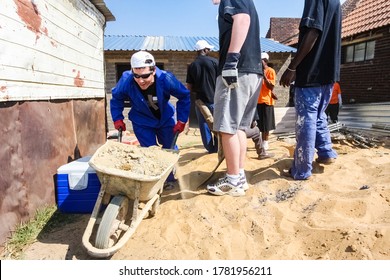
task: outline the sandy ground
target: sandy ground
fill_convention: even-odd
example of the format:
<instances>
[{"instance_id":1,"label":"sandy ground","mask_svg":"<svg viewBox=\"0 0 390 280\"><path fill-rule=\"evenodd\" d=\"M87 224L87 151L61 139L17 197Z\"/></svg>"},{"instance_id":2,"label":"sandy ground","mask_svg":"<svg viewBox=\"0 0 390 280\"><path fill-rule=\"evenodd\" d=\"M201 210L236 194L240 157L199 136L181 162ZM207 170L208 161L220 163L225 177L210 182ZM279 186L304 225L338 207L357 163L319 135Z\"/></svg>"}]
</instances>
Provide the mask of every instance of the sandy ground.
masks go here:
<instances>
[{"instance_id":1,"label":"sandy ground","mask_svg":"<svg viewBox=\"0 0 390 280\"><path fill-rule=\"evenodd\" d=\"M188 135L180 135L178 141L181 151L177 169L180 184L173 190L163 192L161 203L155 216L143 219L131 237L120 250L107 259L124 260L165 260L169 259L186 260L262 259L267 260L390 260L390 153L389 146L366 149L360 149L345 141L333 144L339 155L336 163L329 165L314 164L314 174L308 181L295 181L280 174L282 169L290 166L293 141L271 141L270 152L276 153L274 158L258 160L252 141L248 140L248 149L246 169L250 188L244 197L214 196L207 193L204 186L198 187L217 163L217 154L206 154L197 131L191 129ZM23 258L29 260L95 259L87 254L82 242L82 236L91 215L81 215L77 221L55 230L48 234L39 236L37 241L25 250ZM226 166L224 161L210 181L214 181L224 174Z\"/></svg>"}]
</instances>

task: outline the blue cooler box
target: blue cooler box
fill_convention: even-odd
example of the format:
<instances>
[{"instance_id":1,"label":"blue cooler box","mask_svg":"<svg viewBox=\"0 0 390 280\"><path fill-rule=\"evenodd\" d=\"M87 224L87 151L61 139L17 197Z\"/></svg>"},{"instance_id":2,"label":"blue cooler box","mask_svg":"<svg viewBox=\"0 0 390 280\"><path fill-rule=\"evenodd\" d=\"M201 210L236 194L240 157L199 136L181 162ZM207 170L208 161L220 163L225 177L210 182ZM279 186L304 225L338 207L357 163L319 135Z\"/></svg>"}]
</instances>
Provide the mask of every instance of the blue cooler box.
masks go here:
<instances>
[{"instance_id":1,"label":"blue cooler box","mask_svg":"<svg viewBox=\"0 0 390 280\"><path fill-rule=\"evenodd\" d=\"M95 171L88 163L91 157L92 156L87 156L64 165L57 169L56 199L59 210L64 213L92 213L101 185L99 180Z\"/></svg>"}]
</instances>

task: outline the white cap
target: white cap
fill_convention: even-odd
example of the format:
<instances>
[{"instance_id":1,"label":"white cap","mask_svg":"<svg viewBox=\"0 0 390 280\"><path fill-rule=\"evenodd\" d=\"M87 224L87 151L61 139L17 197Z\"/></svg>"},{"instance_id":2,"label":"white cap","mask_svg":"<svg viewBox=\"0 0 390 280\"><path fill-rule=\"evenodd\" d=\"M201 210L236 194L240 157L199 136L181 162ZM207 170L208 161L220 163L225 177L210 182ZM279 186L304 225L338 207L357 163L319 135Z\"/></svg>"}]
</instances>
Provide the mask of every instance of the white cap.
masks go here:
<instances>
[{"instance_id":1,"label":"white cap","mask_svg":"<svg viewBox=\"0 0 390 280\"><path fill-rule=\"evenodd\" d=\"M212 49L215 47L211 45L206 41L204 40L199 40L195 45L195 47L194 47L196 51L202 50L206 48L211 49Z\"/></svg>"},{"instance_id":2,"label":"white cap","mask_svg":"<svg viewBox=\"0 0 390 280\"><path fill-rule=\"evenodd\" d=\"M264 59L269 60L269 56L266 52L262 52L261 55L261 59Z\"/></svg>"},{"instance_id":3,"label":"white cap","mask_svg":"<svg viewBox=\"0 0 390 280\"><path fill-rule=\"evenodd\" d=\"M133 54L130 61L132 69L133 68L139 68L146 67L155 66L155 61L153 56L149 53L145 51L140 51Z\"/></svg>"}]
</instances>

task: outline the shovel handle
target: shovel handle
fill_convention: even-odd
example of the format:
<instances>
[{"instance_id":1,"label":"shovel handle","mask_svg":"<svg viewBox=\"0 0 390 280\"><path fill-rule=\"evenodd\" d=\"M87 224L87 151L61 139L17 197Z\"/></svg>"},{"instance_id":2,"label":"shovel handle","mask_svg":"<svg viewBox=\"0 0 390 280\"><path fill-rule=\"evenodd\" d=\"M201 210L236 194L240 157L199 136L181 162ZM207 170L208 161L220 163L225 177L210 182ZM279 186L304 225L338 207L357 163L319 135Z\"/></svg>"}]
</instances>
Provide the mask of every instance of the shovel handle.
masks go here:
<instances>
[{"instance_id":1,"label":"shovel handle","mask_svg":"<svg viewBox=\"0 0 390 280\"><path fill-rule=\"evenodd\" d=\"M122 128L119 128L118 133L118 142L122 142Z\"/></svg>"},{"instance_id":2,"label":"shovel handle","mask_svg":"<svg viewBox=\"0 0 390 280\"><path fill-rule=\"evenodd\" d=\"M170 149L174 149L176 144L177 139L179 134L179 132L175 132L174 136Z\"/></svg>"}]
</instances>

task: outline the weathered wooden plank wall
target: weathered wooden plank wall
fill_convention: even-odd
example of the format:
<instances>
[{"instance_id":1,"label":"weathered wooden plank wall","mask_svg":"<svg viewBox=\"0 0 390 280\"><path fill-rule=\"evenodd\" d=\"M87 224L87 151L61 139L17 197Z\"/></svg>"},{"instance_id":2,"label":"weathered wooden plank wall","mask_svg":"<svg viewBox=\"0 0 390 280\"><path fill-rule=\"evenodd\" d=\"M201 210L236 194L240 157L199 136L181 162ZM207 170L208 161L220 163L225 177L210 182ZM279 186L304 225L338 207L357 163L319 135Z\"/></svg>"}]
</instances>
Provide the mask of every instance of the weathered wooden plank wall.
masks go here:
<instances>
[{"instance_id":1,"label":"weathered wooden plank wall","mask_svg":"<svg viewBox=\"0 0 390 280\"><path fill-rule=\"evenodd\" d=\"M0 32L0 50L1 54L0 81L0 101L33 100L47 100L69 98L85 98L104 97L103 38L103 32L104 18L89 1L85 0L72 1L66 0L55 1L51 0L34 1L24 0L14 0L12 1L1 1L0 21L1 25Z\"/></svg>"},{"instance_id":2,"label":"weathered wooden plank wall","mask_svg":"<svg viewBox=\"0 0 390 280\"><path fill-rule=\"evenodd\" d=\"M105 107L103 38L105 19L99 11L87 0L0 0L0 171L0 245L4 243L16 225L31 218L39 207L55 204L55 185L54 181L57 170L60 166L80 157L93 154L96 149L106 141L106 122Z\"/></svg>"}]
</instances>

